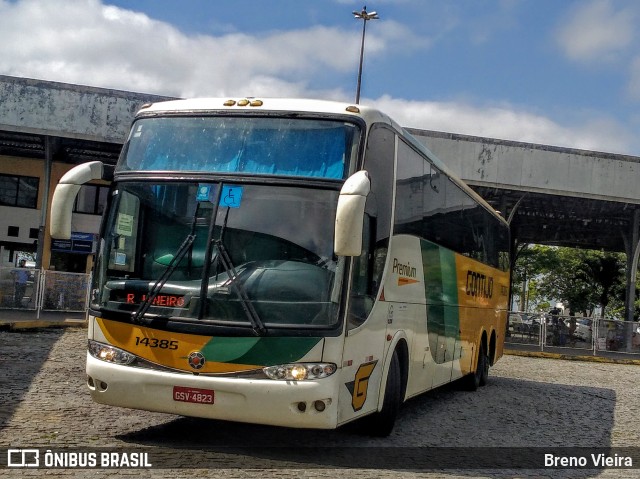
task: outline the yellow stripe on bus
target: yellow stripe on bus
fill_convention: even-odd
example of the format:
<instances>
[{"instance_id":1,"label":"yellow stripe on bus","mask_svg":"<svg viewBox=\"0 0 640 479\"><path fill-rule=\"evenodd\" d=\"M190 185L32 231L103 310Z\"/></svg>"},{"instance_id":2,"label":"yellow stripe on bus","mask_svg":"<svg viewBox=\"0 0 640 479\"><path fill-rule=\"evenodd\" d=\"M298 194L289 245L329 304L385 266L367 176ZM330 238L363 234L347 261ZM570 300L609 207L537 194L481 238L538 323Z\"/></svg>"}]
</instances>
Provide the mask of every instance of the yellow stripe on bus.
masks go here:
<instances>
[{"instance_id":1,"label":"yellow stripe on bus","mask_svg":"<svg viewBox=\"0 0 640 479\"><path fill-rule=\"evenodd\" d=\"M125 350L153 363L180 370L202 373L222 373L244 371L261 368L260 365L208 361L199 369L194 369L189 363L189 355L194 352L201 352L213 337L207 336L171 332L159 330L137 325L96 318L96 321L107 340L114 346Z\"/></svg>"}]
</instances>

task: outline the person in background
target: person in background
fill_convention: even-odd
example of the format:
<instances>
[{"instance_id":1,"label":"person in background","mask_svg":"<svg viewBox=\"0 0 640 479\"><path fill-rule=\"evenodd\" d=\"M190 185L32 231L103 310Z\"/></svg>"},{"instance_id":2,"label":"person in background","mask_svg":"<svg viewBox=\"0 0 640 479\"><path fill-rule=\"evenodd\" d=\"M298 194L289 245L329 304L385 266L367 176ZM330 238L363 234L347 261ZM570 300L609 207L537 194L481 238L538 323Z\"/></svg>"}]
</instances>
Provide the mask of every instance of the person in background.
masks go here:
<instances>
[{"instance_id":1,"label":"person in background","mask_svg":"<svg viewBox=\"0 0 640 479\"><path fill-rule=\"evenodd\" d=\"M19 262L19 269L15 269L11 272L14 276L14 306L18 308L22 308L22 301L26 290L27 284L29 277L29 272L26 268L26 260L22 258Z\"/></svg>"}]
</instances>

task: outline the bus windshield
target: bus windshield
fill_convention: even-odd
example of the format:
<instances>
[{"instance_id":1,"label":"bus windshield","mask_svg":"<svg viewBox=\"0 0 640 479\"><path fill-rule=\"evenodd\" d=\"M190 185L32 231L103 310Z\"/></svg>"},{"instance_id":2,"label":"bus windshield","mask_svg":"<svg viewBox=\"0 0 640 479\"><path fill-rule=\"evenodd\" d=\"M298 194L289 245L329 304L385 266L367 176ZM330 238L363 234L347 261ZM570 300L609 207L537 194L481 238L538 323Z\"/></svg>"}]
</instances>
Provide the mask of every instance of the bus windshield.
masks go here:
<instances>
[{"instance_id":1,"label":"bus windshield","mask_svg":"<svg viewBox=\"0 0 640 479\"><path fill-rule=\"evenodd\" d=\"M155 118L140 118L135 122L116 171L184 171L214 173L253 174L338 179L344 179L348 172L349 163L355 151L359 129L356 125L335 120L261 117L205 116L191 117L172 116Z\"/></svg>"},{"instance_id":2,"label":"bus windshield","mask_svg":"<svg viewBox=\"0 0 640 479\"><path fill-rule=\"evenodd\" d=\"M269 328L330 327L337 323L336 260L333 254L333 236L330 232L334 223L338 191L330 189L217 182L139 182L118 183L107 221L100 253L97 262L92 306L103 311L126 312L134 317L143 304L151 317L182 318L233 326Z\"/></svg>"}]
</instances>

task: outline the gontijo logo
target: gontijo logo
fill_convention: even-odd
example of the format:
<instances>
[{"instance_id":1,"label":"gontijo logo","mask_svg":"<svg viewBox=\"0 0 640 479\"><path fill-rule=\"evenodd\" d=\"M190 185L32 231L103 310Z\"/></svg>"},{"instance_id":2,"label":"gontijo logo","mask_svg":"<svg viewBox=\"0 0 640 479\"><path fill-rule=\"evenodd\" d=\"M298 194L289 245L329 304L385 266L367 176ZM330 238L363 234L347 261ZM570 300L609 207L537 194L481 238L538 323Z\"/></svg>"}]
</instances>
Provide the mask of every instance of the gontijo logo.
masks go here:
<instances>
[{"instance_id":1,"label":"gontijo logo","mask_svg":"<svg viewBox=\"0 0 640 479\"><path fill-rule=\"evenodd\" d=\"M199 351L195 351L190 353L187 359L189 364L192 368L197 370L202 368L204 365L206 361L205 356Z\"/></svg>"},{"instance_id":2,"label":"gontijo logo","mask_svg":"<svg viewBox=\"0 0 640 479\"><path fill-rule=\"evenodd\" d=\"M474 297L491 299L493 295L493 287L494 281L493 277L480 273L469 270L468 269L466 283L466 294Z\"/></svg>"},{"instance_id":3,"label":"gontijo logo","mask_svg":"<svg viewBox=\"0 0 640 479\"><path fill-rule=\"evenodd\" d=\"M355 412L359 411L364 405L366 401L368 390L369 380L378 361L377 360L373 360L360 365L356 373L353 381L345 384L352 396L352 407Z\"/></svg>"}]
</instances>

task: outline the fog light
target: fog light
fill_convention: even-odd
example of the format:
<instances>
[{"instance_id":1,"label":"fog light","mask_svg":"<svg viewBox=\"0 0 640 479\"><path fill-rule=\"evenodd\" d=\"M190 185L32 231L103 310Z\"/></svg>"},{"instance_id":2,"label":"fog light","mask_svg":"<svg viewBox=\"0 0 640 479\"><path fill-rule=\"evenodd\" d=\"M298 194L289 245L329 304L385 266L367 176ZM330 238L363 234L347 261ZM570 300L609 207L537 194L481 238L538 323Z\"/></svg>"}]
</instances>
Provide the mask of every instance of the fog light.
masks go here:
<instances>
[{"instance_id":1,"label":"fog light","mask_svg":"<svg viewBox=\"0 0 640 479\"><path fill-rule=\"evenodd\" d=\"M325 410L326 406L324 402L325 401L318 400L314 402L314 406L315 408L318 412L322 412Z\"/></svg>"},{"instance_id":2,"label":"fog light","mask_svg":"<svg viewBox=\"0 0 640 479\"><path fill-rule=\"evenodd\" d=\"M299 402L297 405L298 410L301 412L305 412L307 407L305 402Z\"/></svg>"}]
</instances>

